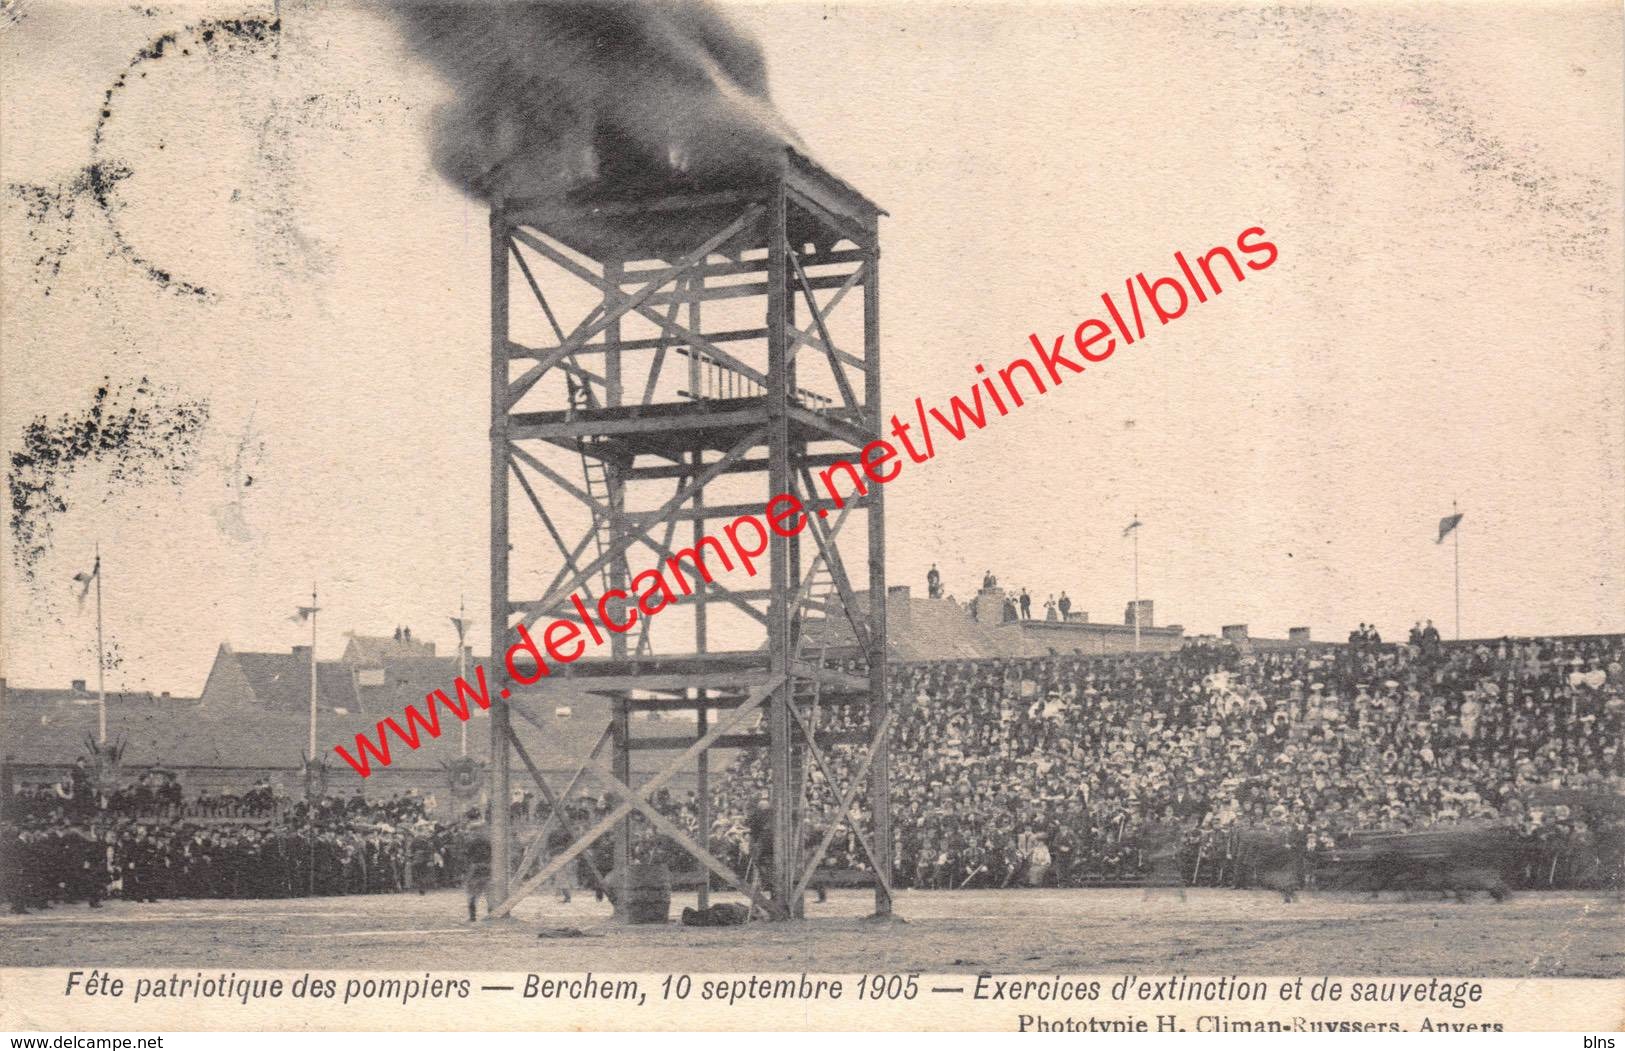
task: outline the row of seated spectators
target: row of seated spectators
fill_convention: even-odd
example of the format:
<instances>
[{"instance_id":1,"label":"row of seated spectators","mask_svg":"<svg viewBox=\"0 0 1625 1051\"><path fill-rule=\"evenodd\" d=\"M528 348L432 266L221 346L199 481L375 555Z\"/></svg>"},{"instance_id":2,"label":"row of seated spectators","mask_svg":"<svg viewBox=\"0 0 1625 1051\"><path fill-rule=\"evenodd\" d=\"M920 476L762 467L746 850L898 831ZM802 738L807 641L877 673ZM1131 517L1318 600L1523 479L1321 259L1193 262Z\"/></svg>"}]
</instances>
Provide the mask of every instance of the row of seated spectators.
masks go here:
<instances>
[{"instance_id":1,"label":"row of seated spectators","mask_svg":"<svg viewBox=\"0 0 1625 1051\"><path fill-rule=\"evenodd\" d=\"M61 784L17 785L8 805L12 814L60 812L67 816L87 818L97 813L105 818L162 818L171 819L264 818L298 814L302 820L303 802L289 797L283 789L262 778L242 792L200 790L190 801L185 799L181 785L172 774L145 771L133 783L105 793L96 789L90 770L81 757ZM414 790L385 801L368 801L357 788L348 799L326 799L326 806L338 806L351 813L363 813L401 819L434 807L433 799L421 799Z\"/></svg>"},{"instance_id":2,"label":"row of seated spectators","mask_svg":"<svg viewBox=\"0 0 1625 1051\"><path fill-rule=\"evenodd\" d=\"M997 885L1030 877L1034 857L1051 859L1044 880L1070 885L1134 874L1138 834L1151 826L1181 828L1194 877L1196 854L1207 857L1208 878L1219 879L1222 834L1241 825L1294 831L1310 849L1327 852L1360 830L1407 831L1473 822L1517 827L1554 859L1540 883L1583 882L1619 868L1617 860L1569 856L1597 849L1596 815L1562 806L1531 805L1543 789L1562 788L1617 798L1625 788L1625 641L1618 637L1524 640L1446 647L1378 645L1242 652L1228 643L1196 643L1177 653L1120 658L1055 657L900 665L894 673L891 789L898 884L924 886ZM738 815L766 798L767 770L760 754L741 758L718 812ZM831 867L864 870L870 863L857 839L843 832L832 845ZM847 706L821 712L820 729L866 729L866 712ZM834 798L815 769L813 807L822 825ZM845 779L856 764L852 750L837 747L832 757Z\"/></svg>"},{"instance_id":3,"label":"row of seated spectators","mask_svg":"<svg viewBox=\"0 0 1625 1051\"><path fill-rule=\"evenodd\" d=\"M893 670L892 790L895 880L902 886L1074 885L1135 878L1145 873L1148 836L1176 828L1186 882L1244 882L1229 845L1238 828L1272 828L1311 851L1327 854L1361 830L1406 831L1474 822L1517 827L1531 846L1522 881L1527 885L1586 884L1619 869L1598 847L1614 841L1591 812L1539 803L1540 790L1558 788L1616 798L1625 787L1625 639L1511 640L1469 646L1371 645L1243 652L1228 644L1197 644L1175 654L1112 658L1071 657L901 664ZM265 783L240 796L212 795L183 806L172 783L141 782L101 802L77 774L70 786L12 800L7 867L27 861L30 902L85 889L87 867L130 896L249 896L424 889L460 878L462 832L430 820L418 798L324 800L318 812L279 799ZM709 846L742 873L749 867L751 817L768 799L765 757L752 752L715 780ZM824 861L830 876L872 867L856 834L843 827ZM685 854L639 819L634 856L690 868ZM817 845L836 796L814 765L806 846ZM700 839L698 801L662 791L654 804L695 839ZM866 730L866 714L858 707L824 706L819 729ZM607 836L567 876L579 880L610 869L611 841ZM577 799L569 805L572 825L585 829L610 809L611 799ZM843 783L858 765L858 750L837 745L828 755ZM198 825L188 817L272 815L258 825ZM540 857L569 842L556 827Z\"/></svg>"},{"instance_id":4,"label":"row of seated spectators","mask_svg":"<svg viewBox=\"0 0 1625 1051\"><path fill-rule=\"evenodd\" d=\"M19 792L8 803L0 833L0 881L14 913L64 902L84 902L94 907L110 893L134 902L183 898L265 898L428 890L462 881L464 831L429 819L419 798L403 795L370 804L359 796L346 800L326 798L313 808L302 802L278 810L275 821L207 821L177 813L131 812L128 798L118 805L110 795L106 808L49 789ZM227 818L272 811L272 806L212 796L199 809Z\"/></svg>"}]
</instances>

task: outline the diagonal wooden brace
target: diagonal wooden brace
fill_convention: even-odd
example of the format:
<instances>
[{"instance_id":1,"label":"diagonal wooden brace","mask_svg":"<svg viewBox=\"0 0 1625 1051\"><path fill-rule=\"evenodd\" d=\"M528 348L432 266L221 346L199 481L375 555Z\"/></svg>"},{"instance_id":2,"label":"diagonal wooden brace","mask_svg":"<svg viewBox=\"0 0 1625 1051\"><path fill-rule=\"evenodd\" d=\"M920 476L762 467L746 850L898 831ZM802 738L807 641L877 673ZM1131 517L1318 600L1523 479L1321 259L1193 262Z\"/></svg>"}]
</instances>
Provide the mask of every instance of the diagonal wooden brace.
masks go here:
<instances>
[{"instance_id":1,"label":"diagonal wooden brace","mask_svg":"<svg viewBox=\"0 0 1625 1051\"><path fill-rule=\"evenodd\" d=\"M639 305L635 309L638 314L690 346L694 351L702 353L733 371L766 387L766 375L701 335L678 322L668 323L648 305ZM608 297L620 297L625 294L610 282L599 277L539 239L531 237L522 231L515 231L515 236L585 283L600 290Z\"/></svg>"},{"instance_id":2,"label":"diagonal wooden brace","mask_svg":"<svg viewBox=\"0 0 1625 1051\"><path fill-rule=\"evenodd\" d=\"M569 549L528 479L524 475L514 457L510 456L508 465L533 508L543 523L564 558L564 562L548 589L558 586L568 572L579 572L578 558L592 539L593 533L590 528L574 550ZM593 601L593 591L589 587L584 589L588 603ZM593 528L598 524L595 517Z\"/></svg>"},{"instance_id":3,"label":"diagonal wooden brace","mask_svg":"<svg viewBox=\"0 0 1625 1051\"><path fill-rule=\"evenodd\" d=\"M793 361L797 350L804 345L835 355L839 359L859 369L866 368L863 360L838 348L824 344L810 332L787 324L787 333L791 340L786 352L788 360ZM849 291L867 275L867 263L852 271L843 284L818 312L827 319Z\"/></svg>"},{"instance_id":4,"label":"diagonal wooden brace","mask_svg":"<svg viewBox=\"0 0 1625 1051\"><path fill-rule=\"evenodd\" d=\"M855 638L866 653L871 648L868 623L858 614L860 607L836 545L833 532L826 532L826 524L816 517L808 515L807 521L819 550L820 556L828 567L840 595L846 616L853 629ZM801 471L801 479L806 495L810 498L815 492L810 471L804 466ZM837 527L844 521L844 507L843 516L835 523Z\"/></svg>"},{"instance_id":5,"label":"diagonal wooden brace","mask_svg":"<svg viewBox=\"0 0 1625 1051\"><path fill-rule=\"evenodd\" d=\"M551 589L549 596L559 601L611 560L621 554L635 542L646 536L650 527L667 518L670 512L692 497L694 492L710 482L764 439L766 428L758 428L745 436L720 459L709 465L655 511L626 516L631 527L622 537L617 537L607 550L578 574L567 587ZM511 453L586 504L598 519L607 515L609 511L589 494L582 491L523 449L515 445L510 447Z\"/></svg>"},{"instance_id":6,"label":"diagonal wooden brace","mask_svg":"<svg viewBox=\"0 0 1625 1051\"><path fill-rule=\"evenodd\" d=\"M805 605L810 595L813 582L819 566L823 564L823 557L820 553L815 559L808 571L803 577L790 605L792 610L801 610ZM854 505L848 502L839 512L834 522L829 528L829 536L833 539L840 531ZM809 516L809 522L813 521Z\"/></svg>"},{"instance_id":7,"label":"diagonal wooden brace","mask_svg":"<svg viewBox=\"0 0 1625 1051\"><path fill-rule=\"evenodd\" d=\"M838 809L820 844L811 857L798 883L793 900L803 893L841 826L850 823L850 808L859 790L864 786L867 773L877 752L877 748L871 747L854 776L849 781L847 791L838 797ZM839 782L818 747L801 711L792 706L791 711L799 723L809 748L833 790ZM873 846L856 826L852 825L852 831L868 857L876 875L889 894L892 889L883 878L884 867L880 865ZM882 741L892 722L892 714L888 713L873 740Z\"/></svg>"},{"instance_id":8,"label":"diagonal wooden brace","mask_svg":"<svg viewBox=\"0 0 1625 1051\"><path fill-rule=\"evenodd\" d=\"M668 327L675 322L682 300L674 298L670 306L665 322L661 327L661 333L654 358L650 367L641 403L646 406L652 404L669 346L675 341ZM699 279L689 276L681 282L682 287L690 293L699 286Z\"/></svg>"},{"instance_id":9,"label":"diagonal wooden brace","mask_svg":"<svg viewBox=\"0 0 1625 1051\"><path fill-rule=\"evenodd\" d=\"M770 900L757 889L750 885L728 866L710 854L709 850L692 840L685 831L656 810L652 804L614 777L600 770L593 769L588 772L605 788L631 805L658 830L676 843L707 869L720 877L770 915L782 915L783 910L774 911Z\"/></svg>"},{"instance_id":10,"label":"diagonal wooden brace","mask_svg":"<svg viewBox=\"0 0 1625 1051\"><path fill-rule=\"evenodd\" d=\"M822 343L822 347L847 408L855 413L860 411L856 396L846 375L844 367L836 356L835 343L826 326L824 316L816 300L797 253L790 251L788 257L802 291Z\"/></svg>"},{"instance_id":11,"label":"diagonal wooden brace","mask_svg":"<svg viewBox=\"0 0 1625 1051\"><path fill-rule=\"evenodd\" d=\"M754 429L741 439L719 460L709 465L655 511L638 514L624 534L613 538L603 553L577 572L566 584L553 589L536 604L543 612L554 604L565 601L572 592L604 566L623 555L640 537L647 536L649 528L666 517L710 481L721 474L733 463L739 460L752 448L765 440L767 427ZM557 481L556 474L521 449L512 446L513 453L522 457L526 463ZM589 496L590 506L595 505Z\"/></svg>"},{"instance_id":12,"label":"diagonal wooden brace","mask_svg":"<svg viewBox=\"0 0 1625 1051\"><path fill-rule=\"evenodd\" d=\"M522 872L544 849L548 830L556 818L573 841L579 835L575 824L564 809L563 804L579 782L579 777L573 778L564 795L555 797L545 776L532 759L510 724L506 731L508 739L539 789L550 808L549 814L515 871ZM607 894L608 888L603 875L589 854L585 856L596 887ZM604 741L611 735L607 727L605 733L582 769L590 772ZM524 709L516 709L534 725L537 721Z\"/></svg>"},{"instance_id":13,"label":"diagonal wooden brace","mask_svg":"<svg viewBox=\"0 0 1625 1051\"><path fill-rule=\"evenodd\" d=\"M508 242L509 249L551 326L560 344L568 340L547 299L517 244L510 238Z\"/></svg>"},{"instance_id":14,"label":"diagonal wooden brace","mask_svg":"<svg viewBox=\"0 0 1625 1051\"><path fill-rule=\"evenodd\" d=\"M664 770L643 784L636 794L645 799L671 781L687 764L721 737L744 723L787 681L785 675L773 675L758 685L740 706L719 722L681 754L670 761ZM556 855L535 874L524 881L507 899L490 912L491 917L507 916L516 904L572 861L635 809L631 803L623 800L570 846Z\"/></svg>"},{"instance_id":15,"label":"diagonal wooden brace","mask_svg":"<svg viewBox=\"0 0 1625 1051\"><path fill-rule=\"evenodd\" d=\"M547 371L569 356L578 352L591 339L631 312L645 313L644 304L663 287L702 261L715 249L758 218L766 209L760 205L753 205L732 222L671 266L655 274L636 292L627 297L617 285L589 276L583 278L601 289L614 301L597 321L578 330L567 340L546 354L509 387L507 405L510 410ZM516 230L511 234L562 266L573 262L538 239ZM566 266L579 277L592 273L576 265ZM679 326L672 325L669 330L675 332ZM660 324L658 314L652 318Z\"/></svg>"}]
</instances>

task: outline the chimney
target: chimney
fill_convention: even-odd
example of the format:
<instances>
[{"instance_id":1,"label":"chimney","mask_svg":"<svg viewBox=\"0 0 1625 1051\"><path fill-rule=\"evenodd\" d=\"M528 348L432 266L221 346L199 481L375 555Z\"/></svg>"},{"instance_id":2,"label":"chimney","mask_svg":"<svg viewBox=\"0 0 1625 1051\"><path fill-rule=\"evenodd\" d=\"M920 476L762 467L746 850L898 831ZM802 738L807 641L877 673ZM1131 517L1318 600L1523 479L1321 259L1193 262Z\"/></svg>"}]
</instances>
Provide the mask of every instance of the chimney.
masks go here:
<instances>
[{"instance_id":1,"label":"chimney","mask_svg":"<svg viewBox=\"0 0 1625 1051\"><path fill-rule=\"evenodd\" d=\"M402 630L402 635L403 641L410 643L411 641L411 632L409 627L404 627Z\"/></svg>"},{"instance_id":2,"label":"chimney","mask_svg":"<svg viewBox=\"0 0 1625 1051\"><path fill-rule=\"evenodd\" d=\"M1154 627L1153 604L1153 599L1139 599L1139 623L1142 628ZM1131 600L1125 607L1124 626L1133 626L1135 622L1135 603Z\"/></svg>"},{"instance_id":3,"label":"chimney","mask_svg":"<svg viewBox=\"0 0 1625 1051\"><path fill-rule=\"evenodd\" d=\"M1288 634L1289 641L1307 643L1311 641L1311 629L1308 627L1294 627L1289 629Z\"/></svg>"},{"instance_id":4,"label":"chimney","mask_svg":"<svg viewBox=\"0 0 1625 1051\"><path fill-rule=\"evenodd\" d=\"M887 616L891 626L905 628L909 626L911 619L911 588L907 585L895 585L887 587Z\"/></svg>"},{"instance_id":5,"label":"chimney","mask_svg":"<svg viewBox=\"0 0 1625 1051\"><path fill-rule=\"evenodd\" d=\"M87 692L86 685L86 680L82 679L76 679L71 681L71 688L74 692L82 694Z\"/></svg>"},{"instance_id":6,"label":"chimney","mask_svg":"<svg viewBox=\"0 0 1625 1051\"><path fill-rule=\"evenodd\" d=\"M1007 599L1002 591L997 588L979 591L972 601L975 620L982 624L996 626L1004 622L1004 605Z\"/></svg>"}]
</instances>

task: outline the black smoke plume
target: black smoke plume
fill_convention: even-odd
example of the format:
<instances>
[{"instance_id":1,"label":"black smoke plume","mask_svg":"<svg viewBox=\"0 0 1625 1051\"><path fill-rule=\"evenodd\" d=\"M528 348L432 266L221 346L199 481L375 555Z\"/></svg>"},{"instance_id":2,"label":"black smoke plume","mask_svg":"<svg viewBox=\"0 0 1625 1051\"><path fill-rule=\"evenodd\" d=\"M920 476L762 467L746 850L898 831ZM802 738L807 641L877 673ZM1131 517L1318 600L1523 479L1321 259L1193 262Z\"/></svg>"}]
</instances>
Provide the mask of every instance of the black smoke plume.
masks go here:
<instances>
[{"instance_id":1,"label":"black smoke plume","mask_svg":"<svg viewBox=\"0 0 1625 1051\"><path fill-rule=\"evenodd\" d=\"M446 178L476 198L541 200L632 194L662 187L718 187L759 179L783 165L785 146L799 143L770 101L764 60L759 47L714 7L700 0L622 0L538 2L397 0L393 5L411 46L431 63L453 88L453 100L437 115L434 131L435 164Z\"/></svg>"}]
</instances>

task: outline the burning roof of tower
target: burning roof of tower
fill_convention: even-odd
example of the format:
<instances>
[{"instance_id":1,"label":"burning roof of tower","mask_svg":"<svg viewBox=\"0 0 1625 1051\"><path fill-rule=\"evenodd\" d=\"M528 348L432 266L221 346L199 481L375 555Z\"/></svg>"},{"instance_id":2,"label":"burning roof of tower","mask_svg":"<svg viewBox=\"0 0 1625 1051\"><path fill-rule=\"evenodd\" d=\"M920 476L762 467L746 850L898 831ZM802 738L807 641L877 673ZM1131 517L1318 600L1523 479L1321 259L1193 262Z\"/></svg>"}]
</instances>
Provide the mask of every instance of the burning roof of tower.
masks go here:
<instances>
[{"instance_id":1,"label":"burning roof of tower","mask_svg":"<svg viewBox=\"0 0 1625 1051\"><path fill-rule=\"evenodd\" d=\"M655 3L644 0L550 0L506 3L402 0L394 5L409 42L446 79L454 95L437 115L433 134L436 168L453 183L477 198L571 201L583 197L638 196L657 188L712 189L765 179L783 168L786 148L800 141L771 103L762 50L713 6L700 0Z\"/></svg>"}]
</instances>

